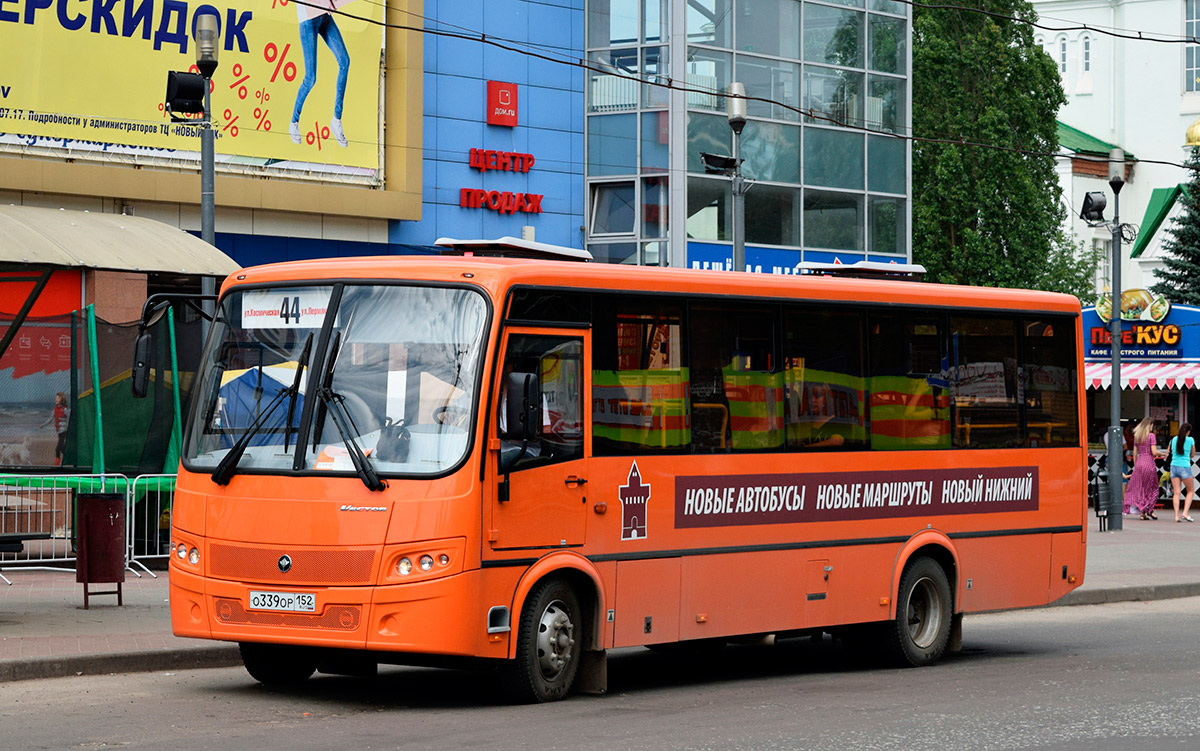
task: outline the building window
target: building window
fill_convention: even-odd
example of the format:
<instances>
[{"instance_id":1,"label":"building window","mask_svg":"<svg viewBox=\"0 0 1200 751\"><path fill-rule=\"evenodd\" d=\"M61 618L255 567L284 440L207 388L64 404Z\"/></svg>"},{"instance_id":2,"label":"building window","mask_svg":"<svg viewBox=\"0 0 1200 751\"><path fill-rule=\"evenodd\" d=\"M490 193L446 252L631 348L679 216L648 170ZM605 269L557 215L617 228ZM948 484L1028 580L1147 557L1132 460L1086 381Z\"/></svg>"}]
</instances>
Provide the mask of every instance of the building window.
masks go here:
<instances>
[{"instance_id":1,"label":"building window","mask_svg":"<svg viewBox=\"0 0 1200 751\"><path fill-rule=\"evenodd\" d=\"M833 250L862 251L864 247L863 234L863 194L806 189L804 193L803 224L803 242L806 247Z\"/></svg>"},{"instance_id":2,"label":"building window","mask_svg":"<svg viewBox=\"0 0 1200 751\"><path fill-rule=\"evenodd\" d=\"M701 255L722 253L714 244L732 240L732 197L730 177L706 171L701 154L733 155L733 138L726 115L728 87L735 80L746 87L748 120L740 141L744 177L757 186L746 198L746 243L789 250L799 262L808 251L865 253L904 256L910 232L911 198L908 194L908 147L886 135L907 133L911 103L911 10L899 0L587 0L586 146L587 217L584 242L601 260L624 263L693 263L679 252L686 246ZM1058 64L1058 37L1042 34L1037 40ZM666 176L681 164L685 170L669 187Z\"/></svg>"},{"instance_id":3,"label":"building window","mask_svg":"<svg viewBox=\"0 0 1200 751\"><path fill-rule=\"evenodd\" d=\"M1185 92L1194 93L1200 90L1200 45L1188 44L1185 48L1185 55L1184 86ZM1185 0L1185 33L1187 37L1194 39L1200 36L1200 0Z\"/></svg>"},{"instance_id":4,"label":"building window","mask_svg":"<svg viewBox=\"0 0 1200 751\"><path fill-rule=\"evenodd\" d=\"M638 0L591 0L588 5L588 21L589 37L588 42L590 47L604 47L628 44L636 44L638 40Z\"/></svg>"},{"instance_id":5,"label":"building window","mask_svg":"<svg viewBox=\"0 0 1200 751\"><path fill-rule=\"evenodd\" d=\"M1091 47L1092 39L1086 35L1081 38L1082 54L1082 73L1089 74L1092 69Z\"/></svg>"},{"instance_id":6,"label":"building window","mask_svg":"<svg viewBox=\"0 0 1200 751\"><path fill-rule=\"evenodd\" d=\"M592 116L588 118L587 155L588 171L591 176L624 175L637 173L637 116L631 113L627 114Z\"/></svg>"},{"instance_id":7,"label":"building window","mask_svg":"<svg viewBox=\"0 0 1200 751\"><path fill-rule=\"evenodd\" d=\"M594 236L600 235L631 234L635 231L635 215L634 183L629 182L596 183L592 185L592 203L590 215L590 233Z\"/></svg>"},{"instance_id":8,"label":"building window","mask_svg":"<svg viewBox=\"0 0 1200 751\"><path fill-rule=\"evenodd\" d=\"M730 47L731 27L731 0L695 0L687 3L686 16L686 31L688 44L702 44L726 48Z\"/></svg>"},{"instance_id":9,"label":"building window","mask_svg":"<svg viewBox=\"0 0 1200 751\"><path fill-rule=\"evenodd\" d=\"M1111 238L1092 238L1092 245L1093 251L1098 257L1098 263L1096 271L1096 289L1100 291L1107 290L1111 282Z\"/></svg>"},{"instance_id":10,"label":"building window","mask_svg":"<svg viewBox=\"0 0 1200 751\"><path fill-rule=\"evenodd\" d=\"M1058 58L1058 66L1060 74L1065 75L1067 71L1067 41L1065 37L1060 37L1059 41Z\"/></svg>"},{"instance_id":11,"label":"building window","mask_svg":"<svg viewBox=\"0 0 1200 751\"><path fill-rule=\"evenodd\" d=\"M686 232L688 239L724 241L732 239L732 201L731 184L729 180L711 179L689 176L687 190L688 203Z\"/></svg>"},{"instance_id":12,"label":"building window","mask_svg":"<svg viewBox=\"0 0 1200 751\"><path fill-rule=\"evenodd\" d=\"M903 254L907 243L906 225L907 213L904 199L894 197L870 196L868 200L868 249L870 253Z\"/></svg>"}]
</instances>

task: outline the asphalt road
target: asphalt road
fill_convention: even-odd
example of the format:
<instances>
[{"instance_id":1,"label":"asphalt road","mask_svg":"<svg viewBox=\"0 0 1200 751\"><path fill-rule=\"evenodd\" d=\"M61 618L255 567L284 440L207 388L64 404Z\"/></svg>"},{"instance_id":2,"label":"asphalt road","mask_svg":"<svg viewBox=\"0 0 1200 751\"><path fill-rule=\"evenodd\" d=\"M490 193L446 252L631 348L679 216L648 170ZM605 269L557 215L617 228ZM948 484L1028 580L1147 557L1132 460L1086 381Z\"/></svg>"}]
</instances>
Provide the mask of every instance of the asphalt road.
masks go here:
<instances>
[{"instance_id":1,"label":"asphalt road","mask_svg":"<svg viewBox=\"0 0 1200 751\"><path fill-rule=\"evenodd\" d=\"M0 684L0 732L6 748L281 749L813 749L937 749L941 751L999 749L1192 749L1200 747L1200 664L1194 644L1200 598L1055 608L967 617L964 627L964 650L932 668L897 670L862 664L831 641L794 640L773 646L731 646L715 656L681 656L626 649L610 655L610 694L538 706L503 706L488 674L390 667L374 680L319 675L294 690L266 689L239 668L53 679Z\"/></svg>"}]
</instances>

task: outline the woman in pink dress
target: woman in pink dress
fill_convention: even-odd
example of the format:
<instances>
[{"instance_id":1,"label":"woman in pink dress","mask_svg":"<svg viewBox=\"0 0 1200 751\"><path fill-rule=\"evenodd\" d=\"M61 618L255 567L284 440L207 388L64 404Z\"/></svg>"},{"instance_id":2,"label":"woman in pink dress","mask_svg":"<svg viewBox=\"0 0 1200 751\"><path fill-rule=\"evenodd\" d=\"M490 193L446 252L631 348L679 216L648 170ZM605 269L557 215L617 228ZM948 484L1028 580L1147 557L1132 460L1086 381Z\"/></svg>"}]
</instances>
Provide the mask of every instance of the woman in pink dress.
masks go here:
<instances>
[{"instance_id":1,"label":"woman in pink dress","mask_svg":"<svg viewBox=\"0 0 1200 751\"><path fill-rule=\"evenodd\" d=\"M1158 519L1153 512L1159 496L1160 473L1155 463L1155 457L1165 456L1167 452L1157 449L1155 436L1152 431L1154 421L1146 416L1133 431L1134 443L1134 459L1133 466L1124 495L1124 513L1135 511L1140 513L1142 519Z\"/></svg>"}]
</instances>

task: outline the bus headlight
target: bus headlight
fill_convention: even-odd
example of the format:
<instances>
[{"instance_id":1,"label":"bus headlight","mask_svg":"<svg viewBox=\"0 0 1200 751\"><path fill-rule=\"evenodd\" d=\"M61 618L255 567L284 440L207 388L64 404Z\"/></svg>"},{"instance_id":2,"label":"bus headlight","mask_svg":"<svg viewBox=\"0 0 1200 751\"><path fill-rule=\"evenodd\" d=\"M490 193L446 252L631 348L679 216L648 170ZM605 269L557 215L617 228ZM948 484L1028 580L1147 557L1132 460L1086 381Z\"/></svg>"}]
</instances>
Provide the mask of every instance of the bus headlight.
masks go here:
<instances>
[{"instance_id":1,"label":"bus headlight","mask_svg":"<svg viewBox=\"0 0 1200 751\"><path fill-rule=\"evenodd\" d=\"M197 565L199 561L200 557L199 550L195 547L190 549L188 556L188 562L193 565Z\"/></svg>"},{"instance_id":2,"label":"bus headlight","mask_svg":"<svg viewBox=\"0 0 1200 751\"><path fill-rule=\"evenodd\" d=\"M187 558L187 549L185 543L179 543L176 550L176 554L181 560Z\"/></svg>"},{"instance_id":3,"label":"bus headlight","mask_svg":"<svg viewBox=\"0 0 1200 751\"><path fill-rule=\"evenodd\" d=\"M465 538L446 539L407 543L389 547L385 550L386 562L380 569L380 584L419 583L442 577L451 576L462 573L466 556L465 551Z\"/></svg>"}]
</instances>

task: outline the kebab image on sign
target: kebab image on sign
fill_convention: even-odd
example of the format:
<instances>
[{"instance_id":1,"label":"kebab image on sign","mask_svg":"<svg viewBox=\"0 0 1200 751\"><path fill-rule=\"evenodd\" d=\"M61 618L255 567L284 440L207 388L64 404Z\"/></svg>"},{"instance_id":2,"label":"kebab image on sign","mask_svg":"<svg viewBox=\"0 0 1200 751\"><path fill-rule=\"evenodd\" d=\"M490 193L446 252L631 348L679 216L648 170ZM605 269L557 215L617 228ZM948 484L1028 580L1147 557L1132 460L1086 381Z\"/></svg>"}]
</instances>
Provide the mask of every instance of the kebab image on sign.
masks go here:
<instances>
[{"instance_id":1,"label":"kebab image on sign","mask_svg":"<svg viewBox=\"0 0 1200 751\"><path fill-rule=\"evenodd\" d=\"M1147 289L1131 289L1123 292L1121 296L1121 320L1146 321L1162 322L1170 311L1170 302L1163 296L1154 297ZM1109 294L1105 294L1098 299L1096 305L1096 311L1101 320L1106 322L1112 320L1112 302Z\"/></svg>"}]
</instances>

